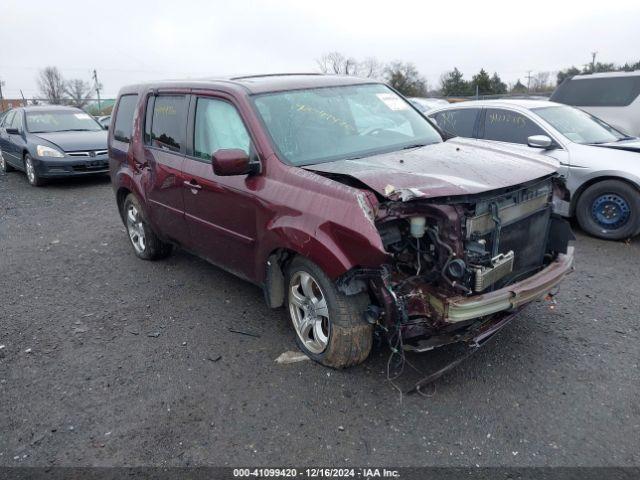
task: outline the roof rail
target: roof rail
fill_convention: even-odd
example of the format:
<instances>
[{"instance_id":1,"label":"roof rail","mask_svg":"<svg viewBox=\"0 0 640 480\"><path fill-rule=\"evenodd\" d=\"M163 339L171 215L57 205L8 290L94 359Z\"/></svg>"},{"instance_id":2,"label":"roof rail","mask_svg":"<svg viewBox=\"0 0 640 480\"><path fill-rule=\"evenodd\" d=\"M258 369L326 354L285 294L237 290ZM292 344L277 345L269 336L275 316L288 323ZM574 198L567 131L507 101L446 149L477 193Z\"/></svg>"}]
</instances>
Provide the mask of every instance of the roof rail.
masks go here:
<instances>
[{"instance_id":1,"label":"roof rail","mask_svg":"<svg viewBox=\"0 0 640 480\"><path fill-rule=\"evenodd\" d=\"M257 78L267 77L288 76L311 75L316 76L323 75L322 73L312 72L300 72L296 73L280 73L260 74L231 77L230 80L237 80Z\"/></svg>"}]
</instances>

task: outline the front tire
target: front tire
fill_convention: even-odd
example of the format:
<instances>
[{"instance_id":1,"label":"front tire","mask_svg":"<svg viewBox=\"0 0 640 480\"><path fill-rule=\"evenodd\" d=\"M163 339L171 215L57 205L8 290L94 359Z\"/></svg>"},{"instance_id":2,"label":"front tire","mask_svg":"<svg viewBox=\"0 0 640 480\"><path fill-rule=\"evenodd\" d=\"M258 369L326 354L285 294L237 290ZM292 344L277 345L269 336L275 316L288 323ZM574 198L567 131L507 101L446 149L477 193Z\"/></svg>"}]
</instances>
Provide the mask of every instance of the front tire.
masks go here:
<instances>
[{"instance_id":1,"label":"front tire","mask_svg":"<svg viewBox=\"0 0 640 480\"><path fill-rule=\"evenodd\" d=\"M126 229L135 254L140 258L146 260L154 260L166 257L172 253L172 245L162 241L149 226L139 202L133 194L129 194L125 199L123 206L123 217Z\"/></svg>"},{"instance_id":2,"label":"front tire","mask_svg":"<svg viewBox=\"0 0 640 480\"><path fill-rule=\"evenodd\" d=\"M301 350L312 359L324 365L336 368L344 368L362 363L369 355L372 345L373 327L364 320L363 313L369 302L369 296L364 293L347 296L338 291L334 284L318 266L304 257L295 257L287 269L287 304L289 313L296 335L296 341Z\"/></svg>"},{"instance_id":3,"label":"front tire","mask_svg":"<svg viewBox=\"0 0 640 480\"><path fill-rule=\"evenodd\" d=\"M31 157L29 154L25 154L24 159L24 163L25 171L29 184L33 186L41 186L45 184L45 181L41 178L39 176L36 170Z\"/></svg>"},{"instance_id":4,"label":"front tire","mask_svg":"<svg viewBox=\"0 0 640 480\"><path fill-rule=\"evenodd\" d=\"M630 185L622 181L616 180L605 180L589 186L579 197L576 207L576 217L581 228L591 235L599 238L611 240L622 240L635 235L640 227L640 192Z\"/></svg>"}]
</instances>

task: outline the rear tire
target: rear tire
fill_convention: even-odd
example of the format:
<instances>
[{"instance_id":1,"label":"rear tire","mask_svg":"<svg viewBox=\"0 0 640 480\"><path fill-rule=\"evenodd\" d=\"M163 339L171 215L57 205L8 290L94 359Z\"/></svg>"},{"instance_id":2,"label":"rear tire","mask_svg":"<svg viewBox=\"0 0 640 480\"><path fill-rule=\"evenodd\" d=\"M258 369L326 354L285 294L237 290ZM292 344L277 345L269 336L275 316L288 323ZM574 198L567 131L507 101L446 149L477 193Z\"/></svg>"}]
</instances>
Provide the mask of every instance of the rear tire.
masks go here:
<instances>
[{"instance_id":1,"label":"rear tire","mask_svg":"<svg viewBox=\"0 0 640 480\"><path fill-rule=\"evenodd\" d=\"M7 173L11 172L15 170L16 169L7 163L1 150L0 151L0 171Z\"/></svg>"},{"instance_id":2,"label":"rear tire","mask_svg":"<svg viewBox=\"0 0 640 480\"><path fill-rule=\"evenodd\" d=\"M373 326L364 320L363 313L370 301L366 293L348 296L338 291L334 284L318 266L306 258L297 256L287 268L287 302L288 312L296 333L296 341L301 350L312 359L326 366L337 368L345 368L362 363L368 356L372 347L373 335Z\"/></svg>"},{"instance_id":3,"label":"rear tire","mask_svg":"<svg viewBox=\"0 0 640 480\"><path fill-rule=\"evenodd\" d=\"M133 194L128 194L124 201L122 215L129 238L135 254L140 258L146 260L155 260L164 258L171 254L173 249L172 245L161 240L151 228L146 219L143 211L137 199Z\"/></svg>"},{"instance_id":4,"label":"rear tire","mask_svg":"<svg viewBox=\"0 0 640 480\"><path fill-rule=\"evenodd\" d=\"M599 238L611 240L622 240L635 235L640 227L640 192L625 182L617 180L605 180L589 186L579 197L576 207L576 217L581 228L591 235Z\"/></svg>"}]
</instances>

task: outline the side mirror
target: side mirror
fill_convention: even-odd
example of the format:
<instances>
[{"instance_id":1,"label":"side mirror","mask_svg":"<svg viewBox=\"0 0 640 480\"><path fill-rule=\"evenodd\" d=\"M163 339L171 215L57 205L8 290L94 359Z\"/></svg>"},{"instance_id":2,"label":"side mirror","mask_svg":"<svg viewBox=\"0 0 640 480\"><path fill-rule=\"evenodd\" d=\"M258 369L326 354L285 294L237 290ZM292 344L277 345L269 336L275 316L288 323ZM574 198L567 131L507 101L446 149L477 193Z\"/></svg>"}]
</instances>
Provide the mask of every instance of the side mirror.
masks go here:
<instances>
[{"instance_id":1,"label":"side mirror","mask_svg":"<svg viewBox=\"0 0 640 480\"><path fill-rule=\"evenodd\" d=\"M228 176L245 175L252 172L252 166L249 157L245 151L241 149L220 149L212 154L212 167L215 175L222 176Z\"/></svg>"},{"instance_id":2,"label":"side mirror","mask_svg":"<svg viewBox=\"0 0 640 480\"><path fill-rule=\"evenodd\" d=\"M528 137L527 142L528 146L534 148L547 149L554 148L554 144L553 140L549 137L545 135L535 135Z\"/></svg>"},{"instance_id":3,"label":"side mirror","mask_svg":"<svg viewBox=\"0 0 640 480\"><path fill-rule=\"evenodd\" d=\"M20 133L19 129L15 128L6 128L7 135L8 134L19 135Z\"/></svg>"}]
</instances>

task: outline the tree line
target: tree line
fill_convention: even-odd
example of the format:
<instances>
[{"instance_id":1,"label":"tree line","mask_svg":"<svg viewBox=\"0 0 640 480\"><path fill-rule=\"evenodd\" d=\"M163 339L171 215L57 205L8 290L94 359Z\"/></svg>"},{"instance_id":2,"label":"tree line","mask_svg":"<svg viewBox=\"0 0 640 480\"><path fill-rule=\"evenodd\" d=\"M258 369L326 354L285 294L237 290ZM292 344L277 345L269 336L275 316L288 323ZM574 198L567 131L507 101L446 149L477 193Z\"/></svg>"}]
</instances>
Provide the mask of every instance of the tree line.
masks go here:
<instances>
[{"instance_id":1,"label":"tree line","mask_svg":"<svg viewBox=\"0 0 640 480\"><path fill-rule=\"evenodd\" d=\"M574 66L557 72L554 84L552 72L546 71L530 73L524 78L524 82L519 79L514 83L506 84L495 71L492 75L483 68L469 80L465 79L463 73L456 67L440 76L439 86L430 90L427 80L420 73L414 64L409 62L395 61L385 64L372 57L360 61L337 52L331 52L321 56L316 62L321 72L326 73L357 76L383 80L404 95L409 97L434 96L459 96L517 94L549 94L567 78L577 74L616 71L627 71L640 70L640 62L617 65L610 63L593 62L580 70Z\"/></svg>"}]
</instances>

